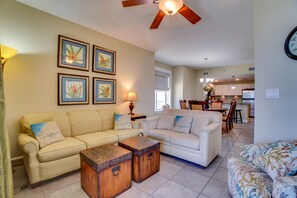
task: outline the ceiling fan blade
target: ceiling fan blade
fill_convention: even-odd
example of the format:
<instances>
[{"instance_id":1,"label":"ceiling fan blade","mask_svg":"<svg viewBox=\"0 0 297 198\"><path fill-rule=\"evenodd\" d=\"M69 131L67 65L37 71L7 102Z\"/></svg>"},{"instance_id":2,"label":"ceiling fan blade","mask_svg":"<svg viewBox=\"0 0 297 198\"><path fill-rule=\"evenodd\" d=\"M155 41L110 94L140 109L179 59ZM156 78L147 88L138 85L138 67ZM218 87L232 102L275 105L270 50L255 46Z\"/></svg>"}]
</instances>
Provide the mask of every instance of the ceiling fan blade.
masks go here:
<instances>
[{"instance_id":1,"label":"ceiling fan blade","mask_svg":"<svg viewBox=\"0 0 297 198\"><path fill-rule=\"evenodd\" d=\"M128 7L141 5L145 4L149 4L153 3L153 0L125 0L127 1L122 1L122 2L123 7Z\"/></svg>"},{"instance_id":2,"label":"ceiling fan blade","mask_svg":"<svg viewBox=\"0 0 297 198\"><path fill-rule=\"evenodd\" d=\"M150 29L157 29L159 26L165 15L165 13L161 10L160 9L156 16L153 22L150 27Z\"/></svg>"},{"instance_id":3,"label":"ceiling fan blade","mask_svg":"<svg viewBox=\"0 0 297 198\"><path fill-rule=\"evenodd\" d=\"M195 24L202 19L201 18L201 17L197 15L197 14L184 4L183 6L178 12L183 16L189 21L193 24Z\"/></svg>"}]
</instances>

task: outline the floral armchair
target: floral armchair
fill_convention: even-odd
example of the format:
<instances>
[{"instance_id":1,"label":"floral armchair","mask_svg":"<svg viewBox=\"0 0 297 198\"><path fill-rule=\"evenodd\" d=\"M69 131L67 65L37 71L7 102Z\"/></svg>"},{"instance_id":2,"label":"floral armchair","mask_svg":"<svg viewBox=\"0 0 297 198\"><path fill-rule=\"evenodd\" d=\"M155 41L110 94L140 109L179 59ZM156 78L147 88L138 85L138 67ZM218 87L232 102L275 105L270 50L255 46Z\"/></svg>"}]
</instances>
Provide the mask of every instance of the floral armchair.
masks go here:
<instances>
[{"instance_id":1,"label":"floral armchair","mask_svg":"<svg viewBox=\"0 0 297 198\"><path fill-rule=\"evenodd\" d=\"M242 146L240 154L240 159L232 158L228 159L228 187L233 198L240 198L260 197L267 198L273 197L282 198L297 198L297 141L289 142L284 142L280 141L268 144L253 144Z\"/></svg>"}]
</instances>

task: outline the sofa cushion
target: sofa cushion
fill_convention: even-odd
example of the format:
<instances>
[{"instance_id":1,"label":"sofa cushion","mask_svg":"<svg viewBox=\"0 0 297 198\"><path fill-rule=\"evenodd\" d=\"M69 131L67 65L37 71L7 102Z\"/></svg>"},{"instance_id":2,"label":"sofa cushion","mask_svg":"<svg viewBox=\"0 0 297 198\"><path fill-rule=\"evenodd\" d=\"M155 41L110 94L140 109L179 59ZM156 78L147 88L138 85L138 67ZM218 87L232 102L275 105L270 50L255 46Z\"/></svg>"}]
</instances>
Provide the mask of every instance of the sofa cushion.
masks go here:
<instances>
[{"instance_id":1,"label":"sofa cushion","mask_svg":"<svg viewBox=\"0 0 297 198\"><path fill-rule=\"evenodd\" d=\"M99 113L102 121L102 131L111 130L114 128L114 115L116 112L116 110L110 109L104 109L102 110L98 110Z\"/></svg>"},{"instance_id":2,"label":"sofa cushion","mask_svg":"<svg viewBox=\"0 0 297 198\"><path fill-rule=\"evenodd\" d=\"M44 147L39 150L37 155L40 162L47 162L56 160L71 156L78 154L79 154L80 151L86 149L86 144L72 137L69 137L65 139L65 140L53 143Z\"/></svg>"},{"instance_id":3,"label":"sofa cushion","mask_svg":"<svg viewBox=\"0 0 297 198\"><path fill-rule=\"evenodd\" d=\"M177 134L178 134L178 132L174 132L170 130L153 129L151 130L149 130L147 136L154 139L165 142L170 143L170 139L172 135Z\"/></svg>"},{"instance_id":4,"label":"sofa cushion","mask_svg":"<svg viewBox=\"0 0 297 198\"><path fill-rule=\"evenodd\" d=\"M87 147L88 148L92 148L98 146L99 146L107 144L114 143L118 142L118 138L116 135L108 133L102 132L94 132L96 133L92 133L76 136L74 137L81 141L85 143Z\"/></svg>"},{"instance_id":5,"label":"sofa cushion","mask_svg":"<svg viewBox=\"0 0 297 198\"><path fill-rule=\"evenodd\" d=\"M177 115L175 119L175 121L174 128L172 130L176 132L187 133L189 133L191 126L193 118L194 117L188 116L181 116Z\"/></svg>"},{"instance_id":6,"label":"sofa cushion","mask_svg":"<svg viewBox=\"0 0 297 198\"><path fill-rule=\"evenodd\" d=\"M114 114L114 130L121 130L128 129L132 129L131 122L131 115L125 114Z\"/></svg>"},{"instance_id":7,"label":"sofa cushion","mask_svg":"<svg viewBox=\"0 0 297 198\"><path fill-rule=\"evenodd\" d=\"M170 142L171 143L175 145L192 149L199 150L200 140L199 142L199 137L195 135L191 134L179 133L175 134L174 133L171 137Z\"/></svg>"},{"instance_id":8,"label":"sofa cushion","mask_svg":"<svg viewBox=\"0 0 297 198\"><path fill-rule=\"evenodd\" d=\"M270 176L273 180L278 177L289 176L295 175L297 171L297 146L294 145L289 143L279 142L277 146L268 150L265 155L261 155L256 158L252 161L254 165L255 165L260 168Z\"/></svg>"},{"instance_id":9,"label":"sofa cushion","mask_svg":"<svg viewBox=\"0 0 297 198\"><path fill-rule=\"evenodd\" d=\"M86 111L78 111L70 112L69 115L69 119L71 124L72 132L72 136L82 135L88 133L97 132L102 131L102 124L100 116L98 112L94 110L90 110Z\"/></svg>"},{"instance_id":10,"label":"sofa cushion","mask_svg":"<svg viewBox=\"0 0 297 198\"><path fill-rule=\"evenodd\" d=\"M140 133L139 129L127 129L125 130L110 130L103 132L106 133L116 135L118 136L118 141L122 141L124 139L136 136L138 136Z\"/></svg>"},{"instance_id":11,"label":"sofa cushion","mask_svg":"<svg viewBox=\"0 0 297 198\"><path fill-rule=\"evenodd\" d=\"M157 126L157 129L159 129L172 130L173 126L174 128L175 116L169 115L161 115L159 118Z\"/></svg>"},{"instance_id":12,"label":"sofa cushion","mask_svg":"<svg viewBox=\"0 0 297 198\"><path fill-rule=\"evenodd\" d=\"M33 133L35 137L39 143L40 148L42 148L48 145L65 139L60 130L58 126L55 121L51 121L47 122L44 122L32 124L30 125Z\"/></svg>"},{"instance_id":13,"label":"sofa cushion","mask_svg":"<svg viewBox=\"0 0 297 198\"><path fill-rule=\"evenodd\" d=\"M71 128L68 116L66 112L54 112L52 113L34 114L30 115L26 115L21 119L22 131L24 133L28 133L27 129L29 128L30 130L30 124L39 123L39 122L48 121L52 121L52 120L56 121L57 124L61 132L64 137L71 137Z\"/></svg>"},{"instance_id":14,"label":"sofa cushion","mask_svg":"<svg viewBox=\"0 0 297 198\"><path fill-rule=\"evenodd\" d=\"M271 178L260 169L253 165L252 163L241 160L240 159L230 158L228 161L228 185L230 193L233 197L265 197L270 198L272 192L273 182Z\"/></svg>"},{"instance_id":15,"label":"sofa cushion","mask_svg":"<svg viewBox=\"0 0 297 198\"><path fill-rule=\"evenodd\" d=\"M193 120L191 127L190 132L191 133L197 136L200 136L200 133L204 127L208 125L210 122L209 123L209 119L206 118L194 117Z\"/></svg>"}]
</instances>

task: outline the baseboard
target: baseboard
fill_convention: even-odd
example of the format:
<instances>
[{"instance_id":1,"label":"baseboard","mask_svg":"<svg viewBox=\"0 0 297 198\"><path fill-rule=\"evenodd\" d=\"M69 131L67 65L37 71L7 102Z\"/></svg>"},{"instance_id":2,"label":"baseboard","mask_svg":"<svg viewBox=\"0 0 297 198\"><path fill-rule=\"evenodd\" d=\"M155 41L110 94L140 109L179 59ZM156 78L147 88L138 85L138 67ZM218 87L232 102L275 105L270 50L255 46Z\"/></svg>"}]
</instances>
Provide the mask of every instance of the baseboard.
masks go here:
<instances>
[{"instance_id":1,"label":"baseboard","mask_svg":"<svg viewBox=\"0 0 297 198\"><path fill-rule=\"evenodd\" d=\"M11 159L12 167L13 168L19 167L24 165L23 161L23 157L21 155L20 157L16 157Z\"/></svg>"}]
</instances>

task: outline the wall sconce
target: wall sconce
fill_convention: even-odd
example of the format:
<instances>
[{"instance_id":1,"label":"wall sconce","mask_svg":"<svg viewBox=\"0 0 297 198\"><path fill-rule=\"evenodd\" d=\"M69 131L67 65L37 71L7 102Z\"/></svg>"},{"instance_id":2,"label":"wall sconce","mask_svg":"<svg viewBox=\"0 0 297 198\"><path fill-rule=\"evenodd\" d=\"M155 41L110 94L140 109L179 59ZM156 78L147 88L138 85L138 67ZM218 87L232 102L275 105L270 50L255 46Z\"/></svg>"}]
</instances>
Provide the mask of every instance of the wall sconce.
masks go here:
<instances>
[{"instance_id":1,"label":"wall sconce","mask_svg":"<svg viewBox=\"0 0 297 198\"><path fill-rule=\"evenodd\" d=\"M11 58L16 55L17 51L17 50L11 47L6 46L2 45L1 46L1 51L2 67L2 74L4 70L4 66L8 59Z\"/></svg>"},{"instance_id":2,"label":"wall sconce","mask_svg":"<svg viewBox=\"0 0 297 198\"><path fill-rule=\"evenodd\" d=\"M128 95L126 101L130 101L129 110L130 108L130 113L128 114L134 115L133 110L134 106L133 102L137 100L136 93L132 91L128 92Z\"/></svg>"}]
</instances>

